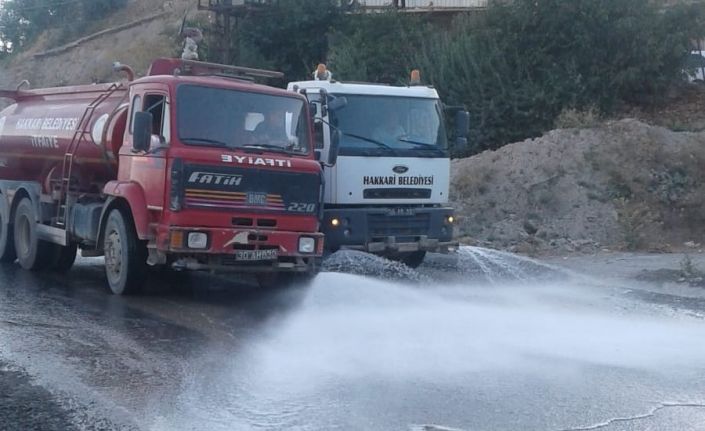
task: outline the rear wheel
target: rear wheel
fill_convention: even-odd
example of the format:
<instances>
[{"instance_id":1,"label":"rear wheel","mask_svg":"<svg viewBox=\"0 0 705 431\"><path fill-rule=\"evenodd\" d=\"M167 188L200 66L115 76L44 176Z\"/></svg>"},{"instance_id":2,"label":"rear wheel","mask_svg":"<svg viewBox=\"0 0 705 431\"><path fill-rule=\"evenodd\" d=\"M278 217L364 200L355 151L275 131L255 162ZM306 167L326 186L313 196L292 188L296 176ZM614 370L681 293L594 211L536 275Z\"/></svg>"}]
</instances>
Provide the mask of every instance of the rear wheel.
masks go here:
<instances>
[{"instance_id":1,"label":"rear wheel","mask_svg":"<svg viewBox=\"0 0 705 431\"><path fill-rule=\"evenodd\" d=\"M8 203L4 196L0 194L0 262L9 263L13 262L16 258L14 243L13 229L12 228L13 225L10 220L10 212Z\"/></svg>"},{"instance_id":2,"label":"rear wheel","mask_svg":"<svg viewBox=\"0 0 705 431\"><path fill-rule=\"evenodd\" d=\"M52 263L52 254L55 250L55 245L38 239L38 226L36 212L34 206L29 198L23 198L18 205L16 211L13 229L15 249L19 263L24 269L35 271L43 269Z\"/></svg>"},{"instance_id":3,"label":"rear wheel","mask_svg":"<svg viewBox=\"0 0 705 431\"><path fill-rule=\"evenodd\" d=\"M104 245L106 277L112 293L118 295L138 293L141 288L146 271L146 265L147 251L146 246L137 236L135 228L131 219L118 209L113 209L108 217L104 235Z\"/></svg>"}]
</instances>

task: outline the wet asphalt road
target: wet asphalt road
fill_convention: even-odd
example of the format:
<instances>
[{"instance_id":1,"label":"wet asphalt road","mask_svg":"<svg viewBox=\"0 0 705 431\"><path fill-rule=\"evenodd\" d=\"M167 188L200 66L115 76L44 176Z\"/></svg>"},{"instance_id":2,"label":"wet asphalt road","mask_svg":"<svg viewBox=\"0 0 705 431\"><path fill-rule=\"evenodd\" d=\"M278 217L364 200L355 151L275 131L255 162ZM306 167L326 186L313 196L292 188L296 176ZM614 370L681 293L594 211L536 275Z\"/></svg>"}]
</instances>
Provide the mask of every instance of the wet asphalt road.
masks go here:
<instances>
[{"instance_id":1,"label":"wet asphalt road","mask_svg":"<svg viewBox=\"0 0 705 431\"><path fill-rule=\"evenodd\" d=\"M67 275L26 273L15 265L0 266L0 430L27 429L224 430L425 430L442 429L481 430L705 430L705 291L698 288L671 288L605 276L615 258L565 262L567 266L596 278L586 277L505 255L490 255L475 251L460 259L434 256L418 273L367 261L361 271L347 259L338 265L359 272L382 274L386 279L348 274L322 273L311 285L276 291L260 291L243 278L166 273L152 274L145 295L119 298L106 293L100 259L84 259ZM677 265L677 259L665 258L648 265Z\"/></svg>"}]
</instances>

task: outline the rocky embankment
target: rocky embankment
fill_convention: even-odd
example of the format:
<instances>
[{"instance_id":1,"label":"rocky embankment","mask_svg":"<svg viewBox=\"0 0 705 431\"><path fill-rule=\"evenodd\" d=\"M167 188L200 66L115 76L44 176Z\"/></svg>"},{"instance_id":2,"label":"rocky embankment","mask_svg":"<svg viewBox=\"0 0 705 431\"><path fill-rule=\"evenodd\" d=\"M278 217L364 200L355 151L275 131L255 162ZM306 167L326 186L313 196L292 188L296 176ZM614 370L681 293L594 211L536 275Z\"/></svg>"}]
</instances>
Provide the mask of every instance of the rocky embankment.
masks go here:
<instances>
[{"instance_id":1,"label":"rocky embankment","mask_svg":"<svg viewBox=\"0 0 705 431\"><path fill-rule=\"evenodd\" d=\"M617 249L673 251L699 248L705 229L705 133L679 132L633 120L623 120L606 123L596 128L555 130L539 138L513 144L453 163L452 198L460 214L458 232L464 242L528 253L587 252L603 249Z\"/></svg>"}]
</instances>

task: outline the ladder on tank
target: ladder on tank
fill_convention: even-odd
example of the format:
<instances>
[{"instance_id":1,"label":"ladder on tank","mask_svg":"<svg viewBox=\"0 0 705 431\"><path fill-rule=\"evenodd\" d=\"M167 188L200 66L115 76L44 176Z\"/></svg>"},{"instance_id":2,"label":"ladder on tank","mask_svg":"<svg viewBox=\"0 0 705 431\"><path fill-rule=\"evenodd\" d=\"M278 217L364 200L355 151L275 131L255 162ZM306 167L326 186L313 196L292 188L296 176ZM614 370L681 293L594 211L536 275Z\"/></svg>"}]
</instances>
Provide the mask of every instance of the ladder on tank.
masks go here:
<instances>
[{"instance_id":1,"label":"ladder on tank","mask_svg":"<svg viewBox=\"0 0 705 431\"><path fill-rule=\"evenodd\" d=\"M81 144L85 139L86 135L90 136L91 132L90 128L91 120L96 109L100 105L122 87L122 83L113 83L95 99L88 105L79 121L71 141L68 146L64 155L62 167L62 172L58 198L59 203L56 220L56 225L60 227L66 227L69 210L69 192L73 170L74 158Z\"/></svg>"}]
</instances>

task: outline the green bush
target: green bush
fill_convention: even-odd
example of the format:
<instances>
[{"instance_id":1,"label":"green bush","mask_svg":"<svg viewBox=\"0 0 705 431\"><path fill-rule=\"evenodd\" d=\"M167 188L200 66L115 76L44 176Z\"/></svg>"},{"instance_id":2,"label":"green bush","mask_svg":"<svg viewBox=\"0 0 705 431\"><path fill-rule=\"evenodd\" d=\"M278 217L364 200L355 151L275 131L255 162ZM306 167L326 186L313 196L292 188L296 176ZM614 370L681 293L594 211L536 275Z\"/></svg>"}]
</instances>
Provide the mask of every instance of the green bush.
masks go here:
<instances>
[{"instance_id":1,"label":"green bush","mask_svg":"<svg viewBox=\"0 0 705 431\"><path fill-rule=\"evenodd\" d=\"M473 122L472 152L499 147L507 143L539 135L552 127L560 113L568 109L583 111L593 106L602 114L610 114L618 108L621 102L654 103L663 95L670 85L681 79L692 40L702 33L700 8L685 6L662 10L652 2L641 0L516 0L510 3L494 3L483 17L459 17L450 32L438 32L428 40L415 62L438 89L448 104L464 104L469 108Z\"/></svg>"}]
</instances>

